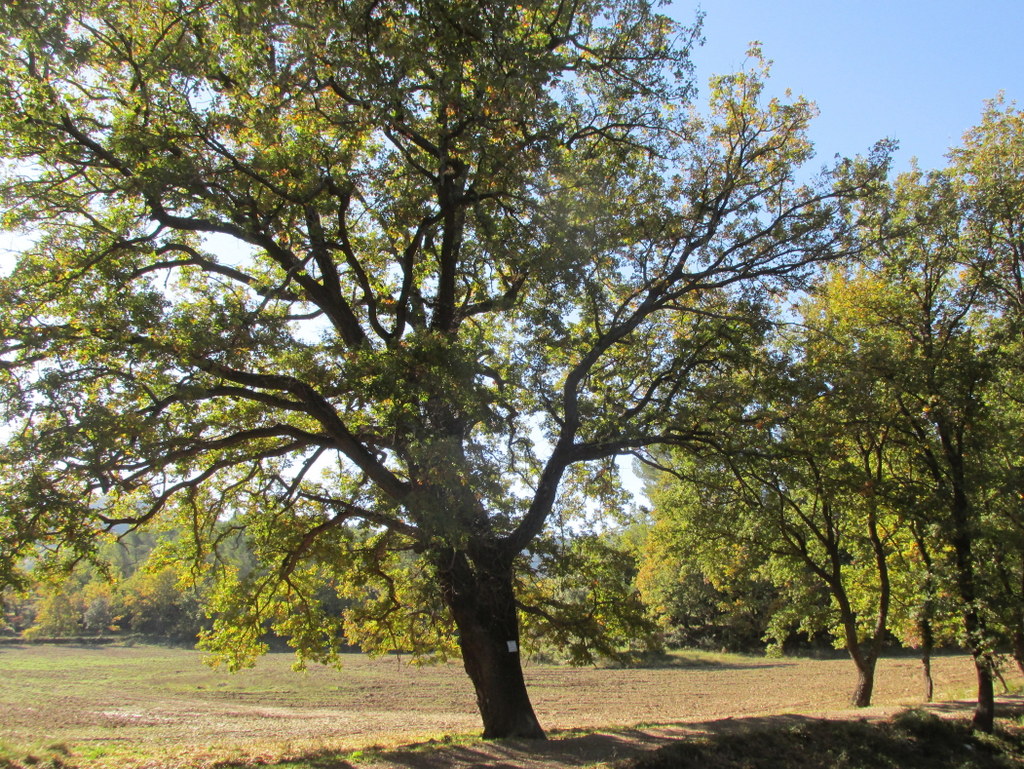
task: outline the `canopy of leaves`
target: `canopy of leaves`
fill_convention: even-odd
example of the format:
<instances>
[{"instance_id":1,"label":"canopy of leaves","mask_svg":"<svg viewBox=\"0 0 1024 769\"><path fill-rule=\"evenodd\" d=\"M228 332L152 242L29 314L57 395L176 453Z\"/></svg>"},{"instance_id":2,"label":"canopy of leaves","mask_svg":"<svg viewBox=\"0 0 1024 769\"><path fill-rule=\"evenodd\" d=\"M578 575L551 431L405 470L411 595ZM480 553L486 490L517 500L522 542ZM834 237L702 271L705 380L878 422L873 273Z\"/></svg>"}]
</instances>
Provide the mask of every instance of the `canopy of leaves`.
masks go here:
<instances>
[{"instance_id":1,"label":"canopy of leaves","mask_svg":"<svg viewBox=\"0 0 1024 769\"><path fill-rule=\"evenodd\" d=\"M730 399L718 376L761 326L764 305L812 265L850 250L841 216L849 200L873 180L882 157L842 165L806 186L794 182L795 169L812 154L804 132L814 110L807 102L763 101L763 67L713 81L707 118L692 111L689 51L698 31L681 27L641 0L346 2L41 0L9 4L0 14L0 154L4 158L3 225L24 230L31 241L0 285L0 408L10 426L2 451L0 578L15 580L20 559L44 542L52 555L87 555L97 532L166 521L193 534L179 545L198 569L223 569L219 626L225 647L250 647L264 621L280 622L315 649L326 625L312 596L326 580L378 607L363 639L415 648L444 645L433 567L456 553L477 565L510 563L544 531L569 468L704 436L704 415ZM246 573L217 563L217 543L244 528L260 567Z\"/></svg>"}]
</instances>

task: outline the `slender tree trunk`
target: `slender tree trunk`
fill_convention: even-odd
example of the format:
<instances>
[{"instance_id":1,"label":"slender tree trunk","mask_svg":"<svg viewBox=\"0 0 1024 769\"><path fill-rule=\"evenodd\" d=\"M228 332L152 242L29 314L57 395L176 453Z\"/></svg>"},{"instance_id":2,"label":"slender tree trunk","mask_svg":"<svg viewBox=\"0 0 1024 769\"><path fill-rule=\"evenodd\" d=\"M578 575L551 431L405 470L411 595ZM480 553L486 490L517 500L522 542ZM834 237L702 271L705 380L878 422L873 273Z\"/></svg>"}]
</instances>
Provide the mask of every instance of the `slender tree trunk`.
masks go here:
<instances>
[{"instance_id":1,"label":"slender tree trunk","mask_svg":"<svg viewBox=\"0 0 1024 769\"><path fill-rule=\"evenodd\" d=\"M973 510L967 490L963 449L963 434L955 434L947 425L940 422L937 426L950 471L951 487L950 507L951 537L955 566L958 596L963 607L963 621L968 645L976 666L978 685L977 703L973 719L973 728L979 731L990 733L994 727L994 704L993 671L987 646L985 621L977 606L977 588L975 580L973 547L975 532Z\"/></svg>"},{"instance_id":2,"label":"slender tree trunk","mask_svg":"<svg viewBox=\"0 0 1024 769\"><path fill-rule=\"evenodd\" d=\"M1024 674L1024 628L1018 626L1013 633L1013 657L1020 671Z\"/></svg>"},{"instance_id":3,"label":"slender tree trunk","mask_svg":"<svg viewBox=\"0 0 1024 769\"><path fill-rule=\"evenodd\" d=\"M935 611L935 581L933 563L929 548L919 524L912 522L912 529L926 572L923 588L923 598L919 607L916 620L921 644L920 648L922 665L923 691L925 702L932 702L934 695L934 681L932 675L931 661L934 648L934 632L932 623Z\"/></svg>"},{"instance_id":4,"label":"slender tree trunk","mask_svg":"<svg viewBox=\"0 0 1024 769\"><path fill-rule=\"evenodd\" d=\"M880 645L875 638L862 643L858 640L856 616L850 605L844 589L836 583L833 587L833 594L837 600L843 625L847 650L857 670L857 683L851 698L852 704L856 707L870 707L873 691L874 676Z\"/></svg>"},{"instance_id":5,"label":"slender tree trunk","mask_svg":"<svg viewBox=\"0 0 1024 769\"><path fill-rule=\"evenodd\" d=\"M862 645L868 650L863 660L863 666L859 671L860 680L855 695L854 704L858 707L868 707L871 701L876 664L881 652L888 626L888 618L891 596L891 586L886 549L878 528L876 499L873 491L881 482L882 465L881 444L875 448L874 453L877 459L875 483L871 487L868 521L868 533L875 559L878 578L878 599L873 636ZM870 461L866 467L870 472Z\"/></svg>"},{"instance_id":6,"label":"slender tree trunk","mask_svg":"<svg viewBox=\"0 0 1024 769\"><path fill-rule=\"evenodd\" d=\"M1008 591L1016 606L1015 617L1015 626L1012 635L1012 653L1019 670L1024 674L1024 551L1021 552L1020 590L1017 596L1012 596L1012 592Z\"/></svg>"},{"instance_id":7,"label":"slender tree trunk","mask_svg":"<svg viewBox=\"0 0 1024 769\"><path fill-rule=\"evenodd\" d=\"M961 599L965 602L964 624L968 641L977 672L978 688L977 703L972 724L977 731L992 732L994 725L994 697L992 664L984 640L986 634L982 617L973 603L973 570L967 570L960 575L960 583Z\"/></svg>"},{"instance_id":8,"label":"slender tree trunk","mask_svg":"<svg viewBox=\"0 0 1024 769\"><path fill-rule=\"evenodd\" d=\"M861 643L858 635L857 616L850 603L848 595L842 583L839 572L840 562L837 549L833 560L834 573L829 581L829 587L838 607L844 631L846 648L857 671L857 683L851 698L851 703L856 707L870 707L873 692L874 674L881 647L881 638L877 635ZM887 600L880 604L880 626L884 631L887 604Z\"/></svg>"},{"instance_id":9,"label":"slender tree trunk","mask_svg":"<svg viewBox=\"0 0 1024 769\"><path fill-rule=\"evenodd\" d=\"M921 637L921 656L925 702L932 702L934 694L934 683L931 670L931 661L934 644L934 636L929 615L924 615L917 620Z\"/></svg>"},{"instance_id":10,"label":"slender tree trunk","mask_svg":"<svg viewBox=\"0 0 1024 769\"><path fill-rule=\"evenodd\" d=\"M959 596L964 608L963 620L968 644L976 667L978 684L977 703L973 719L973 728L985 732L992 732L994 725L994 705L993 674L985 639L986 634L984 621L975 604L976 596L973 565L972 542L965 523L966 517L962 516L954 519L957 526L952 541L957 569L957 581Z\"/></svg>"},{"instance_id":11,"label":"slender tree trunk","mask_svg":"<svg viewBox=\"0 0 1024 769\"><path fill-rule=\"evenodd\" d=\"M519 647L518 617L513 588L511 566L498 557L483 563L471 563L465 553L449 551L440 558L439 574L445 600L451 611L459 633L459 643L465 669L475 688L478 706L484 726L483 738L488 739L517 737L543 740L545 736L532 707L523 676Z\"/></svg>"},{"instance_id":12,"label":"slender tree trunk","mask_svg":"<svg viewBox=\"0 0 1024 769\"><path fill-rule=\"evenodd\" d=\"M1016 614L1017 620L1013 635L1013 656L1021 672L1024 673L1024 547L1020 552L1021 560L1020 583L1019 582L1020 591L1016 599L1017 610Z\"/></svg>"},{"instance_id":13,"label":"slender tree trunk","mask_svg":"<svg viewBox=\"0 0 1024 769\"><path fill-rule=\"evenodd\" d=\"M923 696L925 702L932 702L934 697L934 680L932 675L931 662L931 651L922 649L922 670Z\"/></svg>"}]
</instances>

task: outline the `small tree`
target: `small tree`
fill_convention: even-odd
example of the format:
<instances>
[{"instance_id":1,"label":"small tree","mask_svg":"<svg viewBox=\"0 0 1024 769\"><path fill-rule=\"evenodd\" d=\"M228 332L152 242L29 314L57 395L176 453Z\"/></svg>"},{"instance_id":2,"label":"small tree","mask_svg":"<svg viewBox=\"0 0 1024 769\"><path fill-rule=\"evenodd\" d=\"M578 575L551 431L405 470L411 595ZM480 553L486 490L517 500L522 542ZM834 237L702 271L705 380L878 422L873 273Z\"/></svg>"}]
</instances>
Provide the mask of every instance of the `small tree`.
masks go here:
<instances>
[{"instance_id":1,"label":"small tree","mask_svg":"<svg viewBox=\"0 0 1024 769\"><path fill-rule=\"evenodd\" d=\"M851 446L830 444L821 434L809 434L806 421L791 413L779 418L787 427L769 426L762 416L755 429L769 434L759 440L734 428L731 438L740 442L735 446L724 445L702 456L675 459L665 464L675 477L660 482L661 493L654 493L656 519L663 529L675 529L674 556L699 566L712 580L725 587L750 584L750 574L775 586L779 598L771 606L766 636L779 648L795 628L812 635L826 630L847 650L859 676L851 701L860 708L871 704L875 666L886 637L892 593L890 570L891 549L898 533L893 515L882 515L876 497L862 498L855 458L841 453ZM832 432L838 421L818 422Z\"/></svg>"},{"instance_id":2,"label":"small tree","mask_svg":"<svg viewBox=\"0 0 1024 769\"><path fill-rule=\"evenodd\" d=\"M92 635L103 635L113 630L117 619L115 611L115 598L113 585L105 581L92 580L82 589L83 606L82 624L86 633Z\"/></svg>"},{"instance_id":3,"label":"small tree","mask_svg":"<svg viewBox=\"0 0 1024 769\"><path fill-rule=\"evenodd\" d=\"M646 491L653 505L650 523L638 548L639 571L636 582L653 618L664 630L668 644L746 651L763 646L769 623L779 599L778 593L761 572L764 566L763 550L749 548L737 531L736 509L715 492L720 486L698 480L696 471L700 461L691 456L659 457L660 463L673 469L673 474L661 473L645 467ZM728 472L719 465L717 473Z\"/></svg>"},{"instance_id":4,"label":"small tree","mask_svg":"<svg viewBox=\"0 0 1024 769\"><path fill-rule=\"evenodd\" d=\"M899 178L877 211L876 232L889 232L865 263L863 279L876 287L854 310L863 326L875 325L881 331L865 348L865 368L888 385L889 400L899 412L898 438L907 448L910 463L896 477L915 503L908 509L931 525L942 549L951 555L949 568L963 623L963 641L974 657L979 682L975 726L990 732L994 713L992 682L994 672L992 622L986 607L985 569L978 547L983 538L983 500L995 478L991 452L996 437L990 420L991 388L998 366L994 348L985 342L988 321L977 282L965 268L970 260L970 248L964 236L960 202L948 175L912 173Z\"/></svg>"}]
</instances>

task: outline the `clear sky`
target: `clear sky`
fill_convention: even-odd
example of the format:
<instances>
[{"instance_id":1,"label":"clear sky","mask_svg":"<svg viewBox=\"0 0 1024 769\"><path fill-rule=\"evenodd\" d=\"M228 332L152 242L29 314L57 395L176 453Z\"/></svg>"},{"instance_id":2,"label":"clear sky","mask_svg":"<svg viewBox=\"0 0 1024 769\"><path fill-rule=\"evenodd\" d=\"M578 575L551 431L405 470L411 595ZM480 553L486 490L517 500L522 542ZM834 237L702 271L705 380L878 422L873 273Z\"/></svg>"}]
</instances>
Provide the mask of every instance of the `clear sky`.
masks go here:
<instances>
[{"instance_id":1,"label":"clear sky","mask_svg":"<svg viewBox=\"0 0 1024 769\"><path fill-rule=\"evenodd\" d=\"M742 68L749 42L760 41L764 55L773 62L770 92L780 96L787 88L816 102L821 112L811 132L818 149L817 161L827 161L837 153L848 156L865 153L879 138L895 138L901 142L894 170L906 170L914 156L925 169L945 166L944 154L979 120L985 102L1000 93L1024 108L1024 0L699 0L674 0L667 12L682 23L692 21L699 6L703 11L705 45L693 55L702 97L707 97L707 77Z\"/></svg>"}]
</instances>

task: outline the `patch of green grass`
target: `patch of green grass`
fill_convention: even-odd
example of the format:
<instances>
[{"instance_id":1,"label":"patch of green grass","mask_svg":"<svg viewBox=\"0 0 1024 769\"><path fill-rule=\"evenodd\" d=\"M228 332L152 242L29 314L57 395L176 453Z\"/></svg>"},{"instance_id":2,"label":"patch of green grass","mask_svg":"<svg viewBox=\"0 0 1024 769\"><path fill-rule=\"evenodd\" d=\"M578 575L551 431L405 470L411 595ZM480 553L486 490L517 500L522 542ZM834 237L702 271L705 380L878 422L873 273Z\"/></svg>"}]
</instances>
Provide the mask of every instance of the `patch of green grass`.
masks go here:
<instances>
[{"instance_id":1,"label":"patch of green grass","mask_svg":"<svg viewBox=\"0 0 1024 769\"><path fill-rule=\"evenodd\" d=\"M645 654L638 656L626 663L605 661L597 667L645 669L678 668L688 669L743 668L754 666L779 665L780 660L767 658L763 655L725 652L717 652L695 649L679 649L666 652Z\"/></svg>"},{"instance_id":2,"label":"patch of green grass","mask_svg":"<svg viewBox=\"0 0 1024 769\"><path fill-rule=\"evenodd\" d=\"M86 746L79 751L80 756L87 761L96 761L110 755L112 751L107 746L99 745L89 745L91 746Z\"/></svg>"},{"instance_id":3,"label":"patch of green grass","mask_svg":"<svg viewBox=\"0 0 1024 769\"><path fill-rule=\"evenodd\" d=\"M54 743L49 745L20 745L16 747L0 744L0 769L120 769L126 766L138 767L147 765L155 757L152 753L125 745L79 744ZM178 752L179 756L188 759L189 748Z\"/></svg>"},{"instance_id":4,"label":"patch of green grass","mask_svg":"<svg viewBox=\"0 0 1024 769\"><path fill-rule=\"evenodd\" d=\"M992 736L973 733L966 722L949 720L919 711L909 711L888 722L834 721L795 717L783 725L761 726L683 740L642 757L617 764L618 769L808 769L1004 769L1024 766L1024 730L1012 723L1002 724Z\"/></svg>"},{"instance_id":5,"label":"patch of green grass","mask_svg":"<svg viewBox=\"0 0 1024 769\"><path fill-rule=\"evenodd\" d=\"M776 658L769 658L762 654L744 654L728 652L716 652L694 649L684 649L670 652L666 655L670 666L677 667L747 667L751 665L759 665L778 664L780 660Z\"/></svg>"}]
</instances>

